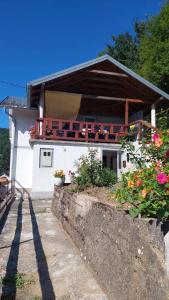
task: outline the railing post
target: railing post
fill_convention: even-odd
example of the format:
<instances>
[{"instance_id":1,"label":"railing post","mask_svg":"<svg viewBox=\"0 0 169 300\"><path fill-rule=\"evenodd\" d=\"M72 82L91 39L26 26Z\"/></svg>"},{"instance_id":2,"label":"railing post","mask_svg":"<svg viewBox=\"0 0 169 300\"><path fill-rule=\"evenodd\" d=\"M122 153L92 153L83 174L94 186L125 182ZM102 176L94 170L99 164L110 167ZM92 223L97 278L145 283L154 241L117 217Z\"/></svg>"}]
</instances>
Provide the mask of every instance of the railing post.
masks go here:
<instances>
[{"instance_id":1,"label":"railing post","mask_svg":"<svg viewBox=\"0 0 169 300\"><path fill-rule=\"evenodd\" d=\"M128 99L126 99L125 106L125 125L128 125L129 115L129 104Z\"/></svg>"},{"instance_id":2,"label":"railing post","mask_svg":"<svg viewBox=\"0 0 169 300\"><path fill-rule=\"evenodd\" d=\"M86 127L85 136L85 141L88 142L88 123L86 123Z\"/></svg>"},{"instance_id":3,"label":"railing post","mask_svg":"<svg viewBox=\"0 0 169 300\"><path fill-rule=\"evenodd\" d=\"M142 122L137 123L139 124L138 133L138 138L137 138L139 142L142 140L142 132L143 126Z\"/></svg>"}]
</instances>

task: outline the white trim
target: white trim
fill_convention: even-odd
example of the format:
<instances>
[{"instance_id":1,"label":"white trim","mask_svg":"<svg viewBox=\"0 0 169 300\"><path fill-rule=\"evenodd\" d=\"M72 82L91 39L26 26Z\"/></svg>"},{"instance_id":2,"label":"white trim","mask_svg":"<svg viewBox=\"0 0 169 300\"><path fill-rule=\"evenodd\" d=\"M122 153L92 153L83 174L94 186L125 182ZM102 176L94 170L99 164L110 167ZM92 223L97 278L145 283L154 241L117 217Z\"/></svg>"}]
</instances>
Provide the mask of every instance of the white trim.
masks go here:
<instances>
[{"instance_id":1,"label":"white trim","mask_svg":"<svg viewBox=\"0 0 169 300\"><path fill-rule=\"evenodd\" d=\"M153 104L151 106L151 125L154 127L156 127L156 106L157 105Z\"/></svg>"},{"instance_id":2,"label":"white trim","mask_svg":"<svg viewBox=\"0 0 169 300\"><path fill-rule=\"evenodd\" d=\"M85 146L92 147L100 147L105 149L103 150L110 150L119 151L121 148L121 144L113 143L95 143L85 142L65 141L47 140L46 140L35 139L30 141L31 144L39 144L37 145L46 144L51 144L60 145L60 144L64 146L69 145L77 146L82 146L87 147Z\"/></svg>"}]
</instances>

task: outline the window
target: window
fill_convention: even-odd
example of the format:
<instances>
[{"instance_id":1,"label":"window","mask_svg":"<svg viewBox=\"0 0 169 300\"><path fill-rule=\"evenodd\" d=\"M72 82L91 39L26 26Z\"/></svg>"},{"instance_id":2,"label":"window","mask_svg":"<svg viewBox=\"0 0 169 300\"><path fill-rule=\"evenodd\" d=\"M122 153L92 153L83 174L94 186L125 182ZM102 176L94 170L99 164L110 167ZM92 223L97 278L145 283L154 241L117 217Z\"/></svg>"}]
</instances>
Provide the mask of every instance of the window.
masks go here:
<instances>
[{"instance_id":1,"label":"window","mask_svg":"<svg viewBox=\"0 0 169 300\"><path fill-rule=\"evenodd\" d=\"M53 161L53 149L49 149L41 148L40 151L40 159L39 166L42 167L52 167Z\"/></svg>"}]
</instances>

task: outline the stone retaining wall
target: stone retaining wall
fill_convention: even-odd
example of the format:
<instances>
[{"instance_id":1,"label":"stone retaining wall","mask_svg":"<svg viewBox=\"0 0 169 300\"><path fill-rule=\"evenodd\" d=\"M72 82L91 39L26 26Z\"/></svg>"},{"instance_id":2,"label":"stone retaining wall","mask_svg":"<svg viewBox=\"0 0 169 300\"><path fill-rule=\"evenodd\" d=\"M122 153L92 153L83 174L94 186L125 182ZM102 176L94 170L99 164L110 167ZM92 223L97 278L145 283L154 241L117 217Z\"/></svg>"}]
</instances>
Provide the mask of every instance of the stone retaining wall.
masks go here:
<instances>
[{"instance_id":1,"label":"stone retaining wall","mask_svg":"<svg viewBox=\"0 0 169 300\"><path fill-rule=\"evenodd\" d=\"M156 221L145 219L133 219L124 212L118 211L109 204L100 203L97 198L82 194L74 194L66 192L62 189L56 189L54 193L54 197L52 205L52 210L79 249L83 258L89 265L109 298L113 300L164 300L169 299L169 293L168 280L165 269L164 252L164 240L160 225L156 227Z\"/></svg>"}]
</instances>

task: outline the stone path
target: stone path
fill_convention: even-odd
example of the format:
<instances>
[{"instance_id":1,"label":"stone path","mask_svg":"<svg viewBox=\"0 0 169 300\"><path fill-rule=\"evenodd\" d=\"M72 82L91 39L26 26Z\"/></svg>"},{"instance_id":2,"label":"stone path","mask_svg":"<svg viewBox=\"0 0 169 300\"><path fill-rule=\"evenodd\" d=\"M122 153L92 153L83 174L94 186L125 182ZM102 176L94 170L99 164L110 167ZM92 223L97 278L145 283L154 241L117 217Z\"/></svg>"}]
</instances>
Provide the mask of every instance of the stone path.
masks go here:
<instances>
[{"instance_id":1,"label":"stone path","mask_svg":"<svg viewBox=\"0 0 169 300\"><path fill-rule=\"evenodd\" d=\"M11 209L4 214L1 218L0 227L0 276L6 279L0 281L0 299L46 300L50 299L69 300L106 300L108 299L102 291L88 268L81 259L78 251L62 228L57 220L50 211L51 202L46 200L38 200L24 199L24 201L18 199L12 204Z\"/></svg>"}]
</instances>

